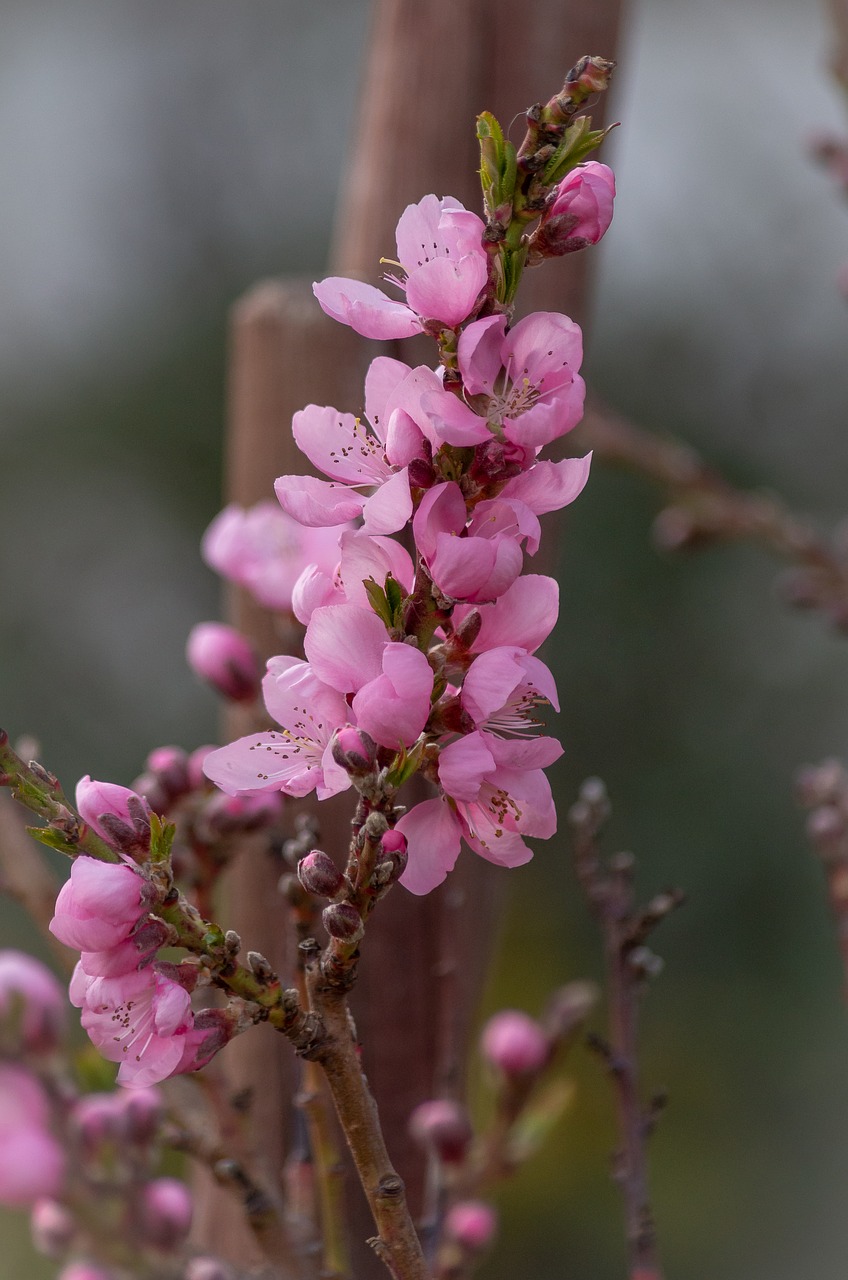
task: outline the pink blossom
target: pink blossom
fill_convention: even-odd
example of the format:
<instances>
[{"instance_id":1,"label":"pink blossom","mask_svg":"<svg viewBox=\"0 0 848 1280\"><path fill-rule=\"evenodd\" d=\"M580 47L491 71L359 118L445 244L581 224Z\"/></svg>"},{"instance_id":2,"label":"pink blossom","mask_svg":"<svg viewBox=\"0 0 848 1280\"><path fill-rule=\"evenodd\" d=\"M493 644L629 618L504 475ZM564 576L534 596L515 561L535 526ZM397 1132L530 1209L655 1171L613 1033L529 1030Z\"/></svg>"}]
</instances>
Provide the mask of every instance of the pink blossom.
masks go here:
<instances>
[{"instance_id":1,"label":"pink blossom","mask_svg":"<svg viewBox=\"0 0 848 1280\"><path fill-rule=\"evenodd\" d=\"M513 646L492 649L478 655L473 661L463 681L461 701L477 727L500 736L527 736L540 726L529 718L537 706L547 704L559 709L556 687L551 671L540 660Z\"/></svg>"},{"instance_id":2,"label":"pink blossom","mask_svg":"<svg viewBox=\"0 0 848 1280\"><path fill-rule=\"evenodd\" d=\"M332 741L335 731L350 720L350 712L344 698L337 689L320 679L311 664L283 656L270 660L263 684L263 694L267 710L281 728L251 734L207 755L203 764L204 772L220 789L233 796L252 791L279 790L291 796L303 796L315 789L320 800L350 786L350 777L332 758Z\"/></svg>"},{"instance_id":3,"label":"pink blossom","mask_svg":"<svg viewBox=\"0 0 848 1280\"><path fill-rule=\"evenodd\" d=\"M49 925L50 931L62 942L81 951L104 951L125 941L146 911L150 896L150 884L130 866L106 863L81 855L72 864L70 879L63 886L57 898L54 916Z\"/></svg>"},{"instance_id":4,"label":"pink blossom","mask_svg":"<svg viewBox=\"0 0 848 1280\"><path fill-rule=\"evenodd\" d=\"M454 600L491 601L504 593L518 577L524 562L519 539L529 536L537 541L538 521L530 510L519 503L481 503L466 529L466 504L458 484L451 482L435 486L425 494L414 517L413 528L418 548L435 583L446 596Z\"/></svg>"},{"instance_id":5,"label":"pink blossom","mask_svg":"<svg viewBox=\"0 0 848 1280\"><path fill-rule=\"evenodd\" d=\"M246 588L259 603L271 609L287 611L291 608L293 587L305 564L312 564L331 575L338 560L338 538L347 526L343 524L315 530L307 529L272 501L263 501L246 510L233 503L222 510L209 526L202 540L202 553L207 564L228 579Z\"/></svg>"},{"instance_id":6,"label":"pink blossom","mask_svg":"<svg viewBox=\"0 0 848 1280\"><path fill-rule=\"evenodd\" d=\"M481 620L479 631L471 647L473 652L478 653L498 647L517 647L531 653L538 649L553 629L557 619L559 607L559 588L555 580L546 576L525 574L520 576L504 594L493 603L475 606ZM468 606L462 606L454 612L454 625L459 626L473 610Z\"/></svg>"},{"instance_id":7,"label":"pink blossom","mask_svg":"<svg viewBox=\"0 0 848 1280\"><path fill-rule=\"evenodd\" d=\"M371 578L381 587L385 586L386 579L390 574L407 594L413 587L414 568L410 555L402 545L393 538L346 531L340 539L341 560L333 577L322 573L314 566L308 566L295 585L292 602L295 615L304 625L308 625L315 609L331 604L350 603L370 608L364 582Z\"/></svg>"},{"instance_id":8,"label":"pink blossom","mask_svg":"<svg viewBox=\"0 0 848 1280\"><path fill-rule=\"evenodd\" d=\"M441 327L455 328L470 316L488 279L488 258L482 243L485 227L482 221L453 198L427 195L418 204L407 206L397 226L398 263L403 275L385 277L405 292L406 304L395 301L373 286L334 276L312 286L322 309L331 317L350 326L365 337L383 339L408 337L423 331L429 320Z\"/></svg>"},{"instance_id":9,"label":"pink blossom","mask_svg":"<svg viewBox=\"0 0 848 1280\"><path fill-rule=\"evenodd\" d=\"M82 1010L81 1022L93 1043L107 1060L119 1063L118 1082L129 1087L145 1087L167 1078L179 1068L186 1048L186 1036L194 1027L189 994L179 984L148 968L115 977L89 977L78 964L70 988L70 1001Z\"/></svg>"},{"instance_id":10,"label":"pink blossom","mask_svg":"<svg viewBox=\"0 0 848 1280\"><path fill-rule=\"evenodd\" d=\"M8 1064L0 1064L0 1204L15 1208L28 1207L43 1196L54 1196L60 1191L65 1169L65 1155L49 1131L50 1105L44 1089L33 1075L20 1067Z\"/></svg>"},{"instance_id":11,"label":"pink blossom","mask_svg":"<svg viewBox=\"0 0 848 1280\"><path fill-rule=\"evenodd\" d=\"M277 479L274 490L283 509L302 524L316 527L362 517L365 533L390 534L402 528L413 512L407 467L423 450L424 435L416 419L423 418L419 404L422 387L434 392L440 385L435 373L425 369L412 370L400 361L381 356L371 363L365 382L365 419L329 406L310 405L293 416L293 434L300 449L330 481L290 474ZM356 491L362 488L375 490L368 496Z\"/></svg>"},{"instance_id":12,"label":"pink blossom","mask_svg":"<svg viewBox=\"0 0 848 1280\"><path fill-rule=\"evenodd\" d=\"M559 256L596 244L606 232L612 220L615 191L615 181L612 169L601 163L589 161L570 171L557 187L554 199L544 213L541 222L531 239L531 256Z\"/></svg>"},{"instance_id":13,"label":"pink blossom","mask_svg":"<svg viewBox=\"0 0 848 1280\"><path fill-rule=\"evenodd\" d=\"M14 1028L15 1038L21 1048L31 1053L53 1050L60 1042L65 1023L65 992L49 969L31 956L9 949L0 951L0 1017L10 1031Z\"/></svg>"},{"instance_id":14,"label":"pink blossom","mask_svg":"<svg viewBox=\"0 0 848 1280\"><path fill-rule=\"evenodd\" d=\"M578 325L560 313L538 312L524 318L507 332L505 315L490 316L468 325L460 335L457 354L466 401L443 389L424 393L421 403L440 439L455 446L472 446L494 437L535 451L571 430L582 417L585 386L577 372L582 360L582 337ZM474 398L474 409L466 400Z\"/></svg>"},{"instance_id":15,"label":"pink blossom","mask_svg":"<svg viewBox=\"0 0 848 1280\"><path fill-rule=\"evenodd\" d=\"M258 694L260 682L258 658L252 644L233 627L217 622L204 622L193 626L187 641L186 656L192 670L225 697L235 702L252 701Z\"/></svg>"}]
</instances>

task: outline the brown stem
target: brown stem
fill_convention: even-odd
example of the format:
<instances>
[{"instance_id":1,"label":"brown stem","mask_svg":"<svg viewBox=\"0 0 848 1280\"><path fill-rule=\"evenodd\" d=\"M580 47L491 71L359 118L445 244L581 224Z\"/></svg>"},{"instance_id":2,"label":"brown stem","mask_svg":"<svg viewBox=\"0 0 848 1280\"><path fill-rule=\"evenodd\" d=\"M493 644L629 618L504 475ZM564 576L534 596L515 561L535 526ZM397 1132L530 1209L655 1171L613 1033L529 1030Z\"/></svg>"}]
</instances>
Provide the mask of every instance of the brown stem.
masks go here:
<instances>
[{"instance_id":1,"label":"brown stem","mask_svg":"<svg viewBox=\"0 0 848 1280\"><path fill-rule=\"evenodd\" d=\"M658 969L658 961L643 945L649 931L683 899L679 890L659 895L642 911L636 909L633 880L635 862L631 854L619 854L603 865L597 839L609 811L605 789L598 779L592 779L582 787L580 799L569 815L572 828L577 875L594 915L598 920L603 940L609 1010L609 1041L596 1038L592 1042L605 1061L614 1084L620 1144L614 1166L614 1177L621 1187L624 1199L630 1280L662 1280L655 1223L649 1199L647 1141L655 1117L643 1107L640 1097L638 1069L638 1002L645 980Z\"/></svg>"},{"instance_id":2,"label":"brown stem","mask_svg":"<svg viewBox=\"0 0 848 1280\"><path fill-rule=\"evenodd\" d=\"M793 604L820 609L842 630L848 630L848 554L821 536L814 526L791 511L778 497L736 488L688 446L671 439L661 438L594 402L573 438L579 445L593 449L597 460L625 468L656 483L664 490L669 504L660 514L655 525L655 536L662 548L675 550L723 540L752 540L796 567L795 577L786 583L786 593Z\"/></svg>"},{"instance_id":3,"label":"brown stem","mask_svg":"<svg viewBox=\"0 0 848 1280\"><path fill-rule=\"evenodd\" d=\"M320 962L317 956L306 965L307 983L313 1008L321 1018L325 1034L314 1055L325 1073L332 1097L378 1231L378 1236L370 1243L396 1280L426 1280L427 1268L407 1205L404 1184L393 1168L385 1144L375 1103L360 1065L345 995L324 978Z\"/></svg>"}]
</instances>

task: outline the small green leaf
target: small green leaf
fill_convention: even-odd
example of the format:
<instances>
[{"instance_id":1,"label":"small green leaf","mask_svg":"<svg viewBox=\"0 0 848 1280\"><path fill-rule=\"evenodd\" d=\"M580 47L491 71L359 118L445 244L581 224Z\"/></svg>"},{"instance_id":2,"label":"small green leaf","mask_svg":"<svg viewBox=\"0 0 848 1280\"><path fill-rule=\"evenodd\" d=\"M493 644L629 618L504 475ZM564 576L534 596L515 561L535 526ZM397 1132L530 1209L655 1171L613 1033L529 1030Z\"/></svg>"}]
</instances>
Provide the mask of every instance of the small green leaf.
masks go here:
<instances>
[{"instance_id":1,"label":"small green leaf","mask_svg":"<svg viewBox=\"0 0 848 1280\"><path fill-rule=\"evenodd\" d=\"M398 788L415 774L420 764L421 758L421 749L420 745L407 752L404 747L396 756L387 773L387 781L391 786Z\"/></svg>"},{"instance_id":2,"label":"small green leaf","mask_svg":"<svg viewBox=\"0 0 848 1280\"><path fill-rule=\"evenodd\" d=\"M393 625L393 611L389 603L386 592L376 581L373 577L369 577L363 584L372 609L389 628Z\"/></svg>"},{"instance_id":3,"label":"small green leaf","mask_svg":"<svg viewBox=\"0 0 848 1280\"><path fill-rule=\"evenodd\" d=\"M399 624L400 613L406 596L400 584L389 574L386 579L385 586L385 596L391 616L390 625L395 626Z\"/></svg>"},{"instance_id":4,"label":"small green leaf","mask_svg":"<svg viewBox=\"0 0 848 1280\"><path fill-rule=\"evenodd\" d=\"M575 1090L571 1081L560 1077L549 1082L534 1096L514 1124L510 1136L510 1151L514 1161L523 1163L537 1151L547 1139L572 1099Z\"/></svg>"},{"instance_id":5,"label":"small green leaf","mask_svg":"<svg viewBox=\"0 0 848 1280\"><path fill-rule=\"evenodd\" d=\"M79 852L79 847L54 828L48 827L26 827L27 832L37 840L48 847L71 857L77 856Z\"/></svg>"},{"instance_id":6,"label":"small green leaf","mask_svg":"<svg viewBox=\"0 0 848 1280\"><path fill-rule=\"evenodd\" d=\"M169 857L176 832L175 824L163 823L160 817L155 813L151 813L150 823L151 827L151 837L150 850L151 860L156 863L166 862Z\"/></svg>"}]
</instances>

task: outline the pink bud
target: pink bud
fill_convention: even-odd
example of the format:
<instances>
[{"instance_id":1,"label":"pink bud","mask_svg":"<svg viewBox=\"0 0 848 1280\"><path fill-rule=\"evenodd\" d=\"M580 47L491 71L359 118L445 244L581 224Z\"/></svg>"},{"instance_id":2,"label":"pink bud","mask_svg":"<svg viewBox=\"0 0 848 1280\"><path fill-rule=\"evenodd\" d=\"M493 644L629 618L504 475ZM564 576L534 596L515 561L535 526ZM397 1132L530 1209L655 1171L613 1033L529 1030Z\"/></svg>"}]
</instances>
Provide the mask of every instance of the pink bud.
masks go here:
<instances>
[{"instance_id":1,"label":"pink bud","mask_svg":"<svg viewBox=\"0 0 848 1280\"><path fill-rule=\"evenodd\" d=\"M521 1011L507 1010L494 1015L484 1027L481 1040L481 1049L484 1056L490 1063L507 1075L527 1075L538 1071L547 1061L550 1050L548 1038L539 1023Z\"/></svg>"},{"instance_id":2,"label":"pink bud","mask_svg":"<svg viewBox=\"0 0 848 1280\"><path fill-rule=\"evenodd\" d=\"M189 790L188 769L188 756L184 750L175 746L164 746L155 749L149 754L145 763L148 771L157 778L171 799L175 799Z\"/></svg>"},{"instance_id":3,"label":"pink bud","mask_svg":"<svg viewBox=\"0 0 848 1280\"><path fill-rule=\"evenodd\" d=\"M117 1095L121 1102L129 1140L142 1146L148 1144L156 1135L164 1114L164 1103L161 1093L154 1086L124 1091Z\"/></svg>"},{"instance_id":4,"label":"pink bud","mask_svg":"<svg viewBox=\"0 0 848 1280\"><path fill-rule=\"evenodd\" d=\"M146 903L152 895L150 883L129 866L106 863L87 856L79 856L73 862L70 878L61 889L57 898L54 916L49 925L50 930L63 944L88 952L104 951L126 940L146 911Z\"/></svg>"},{"instance_id":5,"label":"pink bud","mask_svg":"<svg viewBox=\"0 0 848 1280\"><path fill-rule=\"evenodd\" d=\"M124 1144L128 1136L128 1120L124 1103L124 1095L120 1092L110 1093L93 1093L85 1095L76 1101L70 1113L71 1129L78 1137L85 1153L97 1157L105 1148Z\"/></svg>"},{"instance_id":6,"label":"pink bud","mask_svg":"<svg viewBox=\"0 0 848 1280\"><path fill-rule=\"evenodd\" d=\"M493 1242L497 1229L497 1217L494 1209L489 1204L479 1201L463 1201L453 1206L446 1215L445 1224L446 1235L470 1252L479 1252L485 1249Z\"/></svg>"},{"instance_id":7,"label":"pink bud","mask_svg":"<svg viewBox=\"0 0 848 1280\"><path fill-rule=\"evenodd\" d=\"M92 780L87 774L78 783L76 789L76 805L83 820L112 847L129 857L140 858L150 851L150 808L146 800L130 789L114 784Z\"/></svg>"},{"instance_id":8,"label":"pink bud","mask_svg":"<svg viewBox=\"0 0 848 1280\"><path fill-rule=\"evenodd\" d=\"M433 1100L420 1104L412 1113L409 1123L409 1130L412 1137L422 1145L431 1148L444 1163L455 1164L463 1162L473 1134L466 1110L458 1103L447 1100Z\"/></svg>"},{"instance_id":9,"label":"pink bud","mask_svg":"<svg viewBox=\"0 0 848 1280\"><path fill-rule=\"evenodd\" d=\"M194 672L210 684L225 697L237 702L255 700L260 688L259 663L253 648L246 638L233 628L221 623L207 622L195 625L188 638L186 652L188 662Z\"/></svg>"},{"instance_id":10,"label":"pink bud","mask_svg":"<svg viewBox=\"0 0 848 1280\"><path fill-rule=\"evenodd\" d=\"M559 184L552 203L545 212L539 226L531 239L531 258L559 256L596 244L603 236L612 221L615 190L615 179L610 167L590 160L568 173Z\"/></svg>"},{"instance_id":11,"label":"pink bud","mask_svg":"<svg viewBox=\"0 0 848 1280\"><path fill-rule=\"evenodd\" d=\"M380 841L381 850L379 862L386 883L392 883L402 875L406 868L408 861L408 843L403 833L396 829L390 829L383 834Z\"/></svg>"},{"instance_id":12,"label":"pink bud","mask_svg":"<svg viewBox=\"0 0 848 1280\"><path fill-rule=\"evenodd\" d=\"M344 884L344 878L328 855L320 850L313 850L300 860L297 867L297 875L304 889L313 896L331 898L337 894Z\"/></svg>"},{"instance_id":13,"label":"pink bud","mask_svg":"<svg viewBox=\"0 0 848 1280\"><path fill-rule=\"evenodd\" d=\"M187 1235L191 1225L193 1205L191 1195L185 1184L176 1179L167 1177L153 1180L144 1187L141 1194L140 1214L143 1227L149 1240L155 1247L164 1251L171 1251L180 1245Z\"/></svg>"},{"instance_id":14,"label":"pink bud","mask_svg":"<svg viewBox=\"0 0 848 1280\"><path fill-rule=\"evenodd\" d=\"M33 1207L30 1224L34 1247L41 1253L52 1258L60 1257L68 1250L77 1229L73 1216L61 1203L48 1198L40 1198Z\"/></svg>"},{"instance_id":15,"label":"pink bud","mask_svg":"<svg viewBox=\"0 0 848 1280\"><path fill-rule=\"evenodd\" d=\"M13 950L0 951L0 1020L8 1047L31 1052L42 1052L54 1049L60 1042L65 1023L66 995L56 978L43 964L26 954Z\"/></svg>"},{"instance_id":16,"label":"pink bud","mask_svg":"<svg viewBox=\"0 0 848 1280\"><path fill-rule=\"evenodd\" d=\"M338 764L352 774L366 774L372 770L376 760L377 748L373 739L365 732L351 725L345 725L336 732L332 745L332 756Z\"/></svg>"}]
</instances>

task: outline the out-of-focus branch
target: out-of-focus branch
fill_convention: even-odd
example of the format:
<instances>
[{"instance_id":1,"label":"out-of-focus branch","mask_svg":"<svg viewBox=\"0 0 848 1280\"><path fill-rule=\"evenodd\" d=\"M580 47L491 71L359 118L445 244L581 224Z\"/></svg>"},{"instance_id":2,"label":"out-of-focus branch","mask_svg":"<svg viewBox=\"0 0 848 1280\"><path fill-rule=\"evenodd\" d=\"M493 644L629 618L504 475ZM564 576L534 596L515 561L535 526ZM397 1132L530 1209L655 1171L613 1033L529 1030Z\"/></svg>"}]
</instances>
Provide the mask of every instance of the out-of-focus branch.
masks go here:
<instances>
[{"instance_id":1,"label":"out-of-focus branch","mask_svg":"<svg viewBox=\"0 0 848 1280\"><path fill-rule=\"evenodd\" d=\"M830 0L830 7L834 39L830 62L832 72L846 90L848 90L848 0Z\"/></svg>"},{"instance_id":2,"label":"out-of-focus branch","mask_svg":"<svg viewBox=\"0 0 848 1280\"><path fill-rule=\"evenodd\" d=\"M848 772L839 760L830 759L817 766L804 768L799 774L797 781L800 802L809 812L807 823L807 834L825 870L828 895L836 929L843 967L844 996L848 1002Z\"/></svg>"},{"instance_id":3,"label":"out-of-focus branch","mask_svg":"<svg viewBox=\"0 0 848 1280\"><path fill-rule=\"evenodd\" d=\"M70 972L73 967L72 954L49 933L48 926L53 915L58 886L39 848L27 833L21 811L5 793L0 790L0 891L5 892L23 907L49 944L57 960Z\"/></svg>"},{"instance_id":4,"label":"out-of-focus branch","mask_svg":"<svg viewBox=\"0 0 848 1280\"><path fill-rule=\"evenodd\" d=\"M721 541L749 540L757 543L794 566L781 584L784 595L794 606L820 609L839 630L848 631L848 550L822 536L811 523L793 513L779 498L767 493L737 489L687 445L643 429L595 402L590 407L575 439L580 446L591 448L600 462L622 467L655 482L664 492L666 505L655 520L654 535L659 546L668 550L693 548Z\"/></svg>"},{"instance_id":5,"label":"out-of-focus branch","mask_svg":"<svg viewBox=\"0 0 848 1280\"><path fill-rule=\"evenodd\" d=\"M663 1280L655 1224L649 1198L646 1141L652 1130L661 1104L658 1098L644 1108L639 1092L637 1027L639 997L646 980L658 972L662 964L644 943L657 924L684 899L682 893L674 889L658 895L641 910L635 905L633 878L635 863L631 853L619 853L606 863L601 858L598 837L610 811L605 789L600 779L591 779L582 786L579 799L570 812L576 870L590 906L599 923L604 946L609 1012L609 1039L594 1038L591 1043L605 1061L615 1087L621 1147L615 1158L614 1175L624 1195L630 1280Z\"/></svg>"}]
</instances>

